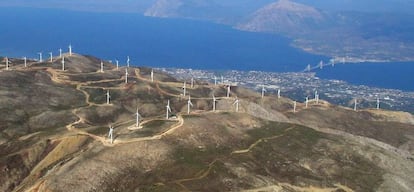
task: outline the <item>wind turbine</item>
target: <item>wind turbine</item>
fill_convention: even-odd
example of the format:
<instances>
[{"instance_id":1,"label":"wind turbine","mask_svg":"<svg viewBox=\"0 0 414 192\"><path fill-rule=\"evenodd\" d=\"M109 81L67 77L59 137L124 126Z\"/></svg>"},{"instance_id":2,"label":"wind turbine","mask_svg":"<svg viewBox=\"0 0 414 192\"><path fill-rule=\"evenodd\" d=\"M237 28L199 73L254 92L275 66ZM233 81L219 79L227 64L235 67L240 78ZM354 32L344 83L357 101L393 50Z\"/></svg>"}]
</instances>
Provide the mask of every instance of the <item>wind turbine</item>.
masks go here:
<instances>
[{"instance_id":1,"label":"wind turbine","mask_svg":"<svg viewBox=\"0 0 414 192\"><path fill-rule=\"evenodd\" d=\"M114 60L116 61L116 68L118 71L119 67L119 61L118 60Z\"/></svg>"},{"instance_id":2,"label":"wind turbine","mask_svg":"<svg viewBox=\"0 0 414 192\"><path fill-rule=\"evenodd\" d=\"M309 98L307 96L305 99L305 107L308 108L308 106Z\"/></svg>"},{"instance_id":3,"label":"wind turbine","mask_svg":"<svg viewBox=\"0 0 414 192\"><path fill-rule=\"evenodd\" d=\"M239 100L237 97L233 104L234 105L236 105L236 112L240 111L239 110Z\"/></svg>"},{"instance_id":4,"label":"wind turbine","mask_svg":"<svg viewBox=\"0 0 414 192\"><path fill-rule=\"evenodd\" d=\"M110 98L111 98L109 90L108 89L106 95L107 105L111 104L110 103Z\"/></svg>"},{"instance_id":5,"label":"wind turbine","mask_svg":"<svg viewBox=\"0 0 414 192\"><path fill-rule=\"evenodd\" d=\"M130 58L131 57L127 56L127 66L129 69L130 65Z\"/></svg>"},{"instance_id":6,"label":"wind turbine","mask_svg":"<svg viewBox=\"0 0 414 192\"><path fill-rule=\"evenodd\" d=\"M217 78L218 77L214 76L214 85L217 85Z\"/></svg>"},{"instance_id":7,"label":"wind turbine","mask_svg":"<svg viewBox=\"0 0 414 192\"><path fill-rule=\"evenodd\" d=\"M194 78L192 76L191 81L191 88L195 87L194 86Z\"/></svg>"},{"instance_id":8,"label":"wind turbine","mask_svg":"<svg viewBox=\"0 0 414 192\"><path fill-rule=\"evenodd\" d=\"M62 66L62 71L65 71L65 57L62 57L62 62L61 60Z\"/></svg>"},{"instance_id":9,"label":"wind turbine","mask_svg":"<svg viewBox=\"0 0 414 192\"><path fill-rule=\"evenodd\" d=\"M231 89L231 85L229 83L227 86L227 98L231 97L230 96Z\"/></svg>"},{"instance_id":10,"label":"wind turbine","mask_svg":"<svg viewBox=\"0 0 414 192\"><path fill-rule=\"evenodd\" d=\"M214 95L213 93L213 112L217 111L216 110L216 105L217 99Z\"/></svg>"},{"instance_id":11,"label":"wind turbine","mask_svg":"<svg viewBox=\"0 0 414 192\"><path fill-rule=\"evenodd\" d=\"M39 54L39 62L43 62L42 56L42 52L37 53Z\"/></svg>"},{"instance_id":12,"label":"wind turbine","mask_svg":"<svg viewBox=\"0 0 414 192\"><path fill-rule=\"evenodd\" d=\"M377 102L376 109L379 110L380 108L380 101L378 97L377 98Z\"/></svg>"},{"instance_id":13,"label":"wind turbine","mask_svg":"<svg viewBox=\"0 0 414 192\"><path fill-rule=\"evenodd\" d=\"M354 111L357 111L357 99L354 99Z\"/></svg>"},{"instance_id":14,"label":"wind turbine","mask_svg":"<svg viewBox=\"0 0 414 192\"><path fill-rule=\"evenodd\" d=\"M125 84L129 83L128 82L128 68L125 68Z\"/></svg>"},{"instance_id":15,"label":"wind turbine","mask_svg":"<svg viewBox=\"0 0 414 192\"><path fill-rule=\"evenodd\" d=\"M113 144L113 133L114 127L111 125L109 125L109 129L108 138L110 139L110 143Z\"/></svg>"},{"instance_id":16,"label":"wind turbine","mask_svg":"<svg viewBox=\"0 0 414 192\"><path fill-rule=\"evenodd\" d=\"M169 112L171 112L170 101L169 99L166 106L166 118L168 121L169 117Z\"/></svg>"},{"instance_id":17,"label":"wind turbine","mask_svg":"<svg viewBox=\"0 0 414 192\"><path fill-rule=\"evenodd\" d=\"M278 99L280 99L281 95L281 92L280 87L277 92Z\"/></svg>"},{"instance_id":18,"label":"wind turbine","mask_svg":"<svg viewBox=\"0 0 414 192\"><path fill-rule=\"evenodd\" d=\"M104 64L102 60L101 59L100 68L100 72L103 73L104 71Z\"/></svg>"},{"instance_id":19,"label":"wind turbine","mask_svg":"<svg viewBox=\"0 0 414 192\"><path fill-rule=\"evenodd\" d=\"M69 48L69 55L72 56L72 45L70 43Z\"/></svg>"},{"instance_id":20,"label":"wind turbine","mask_svg":"<svg viewBox=\"0 0 414 192\"><path fill-rule=\"evenodd\" d=\"M185 98L186 94L186 82L184 81L182 89L183 89L183 95Z\"/></svg>"},{"instance_id":21,"label":"wind turbine","mask_svg":"<svg viewBox=\"0 0 414 192\"><path fill-rule=\"evenodd\" d=\"M295 100L293 103L293 112L296 113L297 103Z\"/></svg>"},{"instance_id":22,"label":"wind turbine","mask_svg":"<svg viewBox=\"0 0 414 192\"><path fill-rule=\"evenodd\" d=\"M63 49L59 48L59 57L62 58L62 50Z\"/></svg>"},{"instance_id":23,"label":"wind turbine","mask_svg":"<svg viewBox=\"0 0 414 192\"><path fill-rule=\"evenodd\" d=\"M9 70L9 61L8 57L5 58L6 62L6 70Z\"/></svg>"},{"instance_id":24,"label":"wind turbine","mask_svg":"<svg viewBox=\"0 0 414 192\"><path fill-rule=\"evenodd\" d=\"M188 99L187 106L187 114L190 114L190 109L193 105L191 101L191 97L190 94Z\"/></svg>"},{"instance_id":25,"label":"wind turbine","mask_svg":"<svg viewBox=\"0 0 414 192\"><path fill-rule=\"evenodd\" d=\"M49 52L50 58L50 62L53 62L53 52Z\"/></svg>"},{"instance_id":26,"label":"wind turbine","mask_svg":"<svg viewBox=\"0 0 414 192\"><path fill-rule=\"evenodd\" d=\"M224 84L224 78L225 77L221 76L221 84Z\"/></svg>"},{"instance_id":27,"label":"wind turbine","mask_svg":"<svg viewBox=\"0 0 414 192\"><path fill-rule=\"evenodd\" d=\"M316 103L317 104L319 104L319 95L317 90L315 90L315 94L314 95Z\"/></svg>"},{"instance_id":28,"label":"wind turbine","mask_svg":"<svg viewBox=\"0 0 414 192\"><path fill-rule=\"evenodd\" d=\"M265 92L267 92L267 91L264 86L265 85L262 85L261 96L262 100L264 97Z\"/></svg>"},{"instance_id":29,"label":"wind turbine","mask_svg":"<svg viewBox=\"0 0 414 192\"><path fill-rule=\"evenodd\" d=\"M27 57L23 57L24 61L24 66L27 67Z\"/></svg>"},{"instance_id":30,"label":"wind turbine","mask_svg":"<svg viewBox=\"0 0 414 192\"><path fill-rule=\"evenodd\" d=\"M154 72L152 68L151 70L151 75L150 73L151 81L152 82L154 82Z\"/></svg>"},{"instance_id":31,"label":"wind turbine","mask_svg":"<svg viewBox=\"0 0 414 192\"><path fill-rule=\"evenodd\" d=\"M140 118L141 114L140 116L139 111L138 106L135 114L136 118L136 127L139 127Z\"/></svg>"},{"instance_id":32,"label":"wind turbine","mask_svg":"<svg viewBox=\"0 0 414 192\"><path fill-rule=\"evenodd\" d=\"M323 61L320 61L319 66L320 69L323 69Z\"/></svg>"}]
</instances>

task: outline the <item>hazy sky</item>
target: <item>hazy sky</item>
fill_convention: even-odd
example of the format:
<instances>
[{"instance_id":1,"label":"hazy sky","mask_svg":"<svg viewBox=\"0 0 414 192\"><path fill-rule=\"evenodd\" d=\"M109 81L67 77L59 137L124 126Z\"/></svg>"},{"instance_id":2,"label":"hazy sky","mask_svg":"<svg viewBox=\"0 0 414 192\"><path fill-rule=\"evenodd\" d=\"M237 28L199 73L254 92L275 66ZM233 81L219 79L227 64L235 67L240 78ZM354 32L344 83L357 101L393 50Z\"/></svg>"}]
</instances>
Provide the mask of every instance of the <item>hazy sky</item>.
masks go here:
<instances>
[{"instance_id":1,"label":"hazy sky","mask_svg":"<svg viewBox=\"0 0 414 192\"><path fill-rule=\"evenodd\" d=\"M0 6L15 6L38 7L48 7L72 9L86 11L104 11L127 12L143 12L158 0L73 0L69 1L55 0L0 0ZM321 9L338 11L339 10L351 10L375 12L379 11L384 12L398 12L411 13L414 8L414 0L292 0L294 1L317 7ZM178 1L189 2L212 3L235 9L254 9L276 1L274 0L161 0L166 1L180 2Z\"/></svg>"}]
</instances>

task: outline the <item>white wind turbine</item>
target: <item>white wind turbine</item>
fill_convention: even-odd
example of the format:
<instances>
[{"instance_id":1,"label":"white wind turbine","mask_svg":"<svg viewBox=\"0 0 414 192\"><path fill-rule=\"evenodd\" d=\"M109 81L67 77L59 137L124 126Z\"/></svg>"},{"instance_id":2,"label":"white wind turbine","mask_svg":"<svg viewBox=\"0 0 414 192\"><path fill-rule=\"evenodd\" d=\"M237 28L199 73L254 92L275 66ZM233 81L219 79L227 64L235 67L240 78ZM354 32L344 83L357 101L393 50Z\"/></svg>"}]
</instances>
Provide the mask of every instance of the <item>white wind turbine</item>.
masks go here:
<instances>
[{"instance_id":1,"label":"white wind turbine","mask_svg":"<svg viewBox=\"0 0 414 192\"><path fill-rule=\"evenodd\" d=\"M100 72L103 73L104 71L104 64L102 60L101 59L100 68Z\"/></svg>"},{"instance_id":2,"label":"white wind turbine","mask_svg":"<svg viewBox=\"0 0 414 192\"><path fill-rule=\"evenodd\" d=\"M293 112L296 113L297 103L295 100L293 103Z\"/></svg>"},{"instance_id":3,"label":"white wind turbine","mask_svg":"<svg viewBox=\"0 0 414 192\"><path fill-rule=\"evenodd\" d=\"M309 98L307 96L305 99L305 107L308 108Z\"/></svg>"},{"instance_id":4,"label":"white wind turbine","mask_svg":"<svg viewBox=\"0 0 414 192\"><path fill-rule=\"evenodd\" d=\"M125 71L125 84L129 83L128 82L128 74L129 76L128 72L128 68L126 68Z\"/></svg>"},{"instance_id":5,"label":"white wind turbine","mask_svg":"<svg viewBox=\"0 0 414 192\"><path fill-rule=\"evenodd\" d=\"M69 55L72 56L72 45L70 43L69 48Z\"/></svg>"},{"instance_id":6,"label":"white wind turbine","mask_svg":"<svg viewBox=\"0 0 414 192\"><path fill-rule=\"evenodd\" d=\"M377 102L376 109L379 110L380 108L380 100L377 96Z\"/></svg>"},{"instance_id":7,"label":"white wind turbine","mask_svg":"<svg viewBox=\"0 0 414 192\"><path fill-rule=\"evenodd\" d=\"M213 112L217 111L216 110L216 105L217 99L214 95L213 93Z\"/></svg>"},{"instance_id":8,"label":"white wind turbine","mask_svg":"<svg viewBox=\"0 0 414 192\"><path fill-rule=\"evenodd\" d=\"M231 85L229 83L227 86L227 98L231 97L230 96L231 89Z\"/></svg>"},{"instance_id":9,"label":"white wind turbine","mask_svg":"<svg viewBox=\"0 0 414 192\"><path fill-rule=\"evenodd\" d=\"M187 114L190 114L190 108L194 106L193 105L191 101L191 97L190 94L187 102Z\"/></svg>"},{"instance_id":10,"label":"white wind turbine","mask_svg":"<svg viewBox=\"0 0 414 192\"><path fill-rule=\"evenodd\" d=\"M151 75L150 73L151 82L154 82L154 72L152 68L151 71Z\"/></svg>"},{"instance_id":11,"label":"white wind turbine","mask_svg":"<svg viewBox=\"0 0 414 192\"><path fill-rule=\"evenodd\" d=\"M320 69L323 69L323 65L324 65L323 61L320 61L319 66Z\"/></svg>"},{"instance_id":12,"label":"white wind turbine","mask_svg":"<svg viewBox=\"0 0 414 192\"><path fill-rule=\"evenodd\" d=\"M24 61L24 66L27 67L27 57L23 57Z\"/></svg>"},{"instance_id":13,"label":"white wind turbine","mask_svg":"<svg viewBox=\"0 0 414 192\"><path fill-rule=\"evenodd\" d=\"M65 71L65 57L62 57L62 62L61 60L62 67L62 71Z\"/></svg>"},{"instance_id":14,"label":"white wind turbine","mask_svg":"<svg viewBox=\"0 0 414 192\"><path fill-rule=\"evenodd\" d=\"M39 62L43 62L42 56L42 52L37 53L39 54Z\"/></svg>"},{"instance_id":15,"label":"white wind turbine","mask_svg":"<svg viewBox=\"0 0 414 192\"><path fill-rule=\"evenodd\" d=\"M116 61L116 69L119 70L119 61L118 60L114 60Z\"/></svg>"},{"instance_id":16,"label":"white wind turbine","mask_svg":"<svg viewBox=\"0 0 414 192\"><path fill-rule=\"evenodd\" d=\"M191 81L191 88L194 88L194 78L192 76Z\"/></svg>"},{"instance_id":17,"label":"white wind turbine","mask_svg":"<svg viewBox=\"0 0 414 192\"><path fill-rule=\"evenodd\" d=\"M169 112L171 112L170 101L169 99L166 106L166 118L168 121L169 117Z\"/></svg>"},{"instance_id":18,"label":"white wind turbine","mask_svg":"<svg viewBox=\"0 0 414 192\"><path fill-rule=\"evenodd\" d=\"M240 102L238 98L236 96L236 99L233 104L234 105L236 106L236 112L240 111L239 110L239 102Z\"/></svg>"},{"instance_id":19,"label":"white wind turbine","mask_svg":"<svg viewBox=\"0 0 414 192\"><path fill-rule=\"evenodd\" d=\"M214 85L217 85L217 78L218 77L214 76Z\"/></svg>"},{"instance_id":20,"label":"white wind turbine","mask_svg":"<svg viewBox=\"0 0 414 192\"><path fill-rule=\"evenodd\" d=\"M319 104L319 94L317 90L315 90L315 94L314 95L316 103L317 104Z\"/></svg>"},{"instance_id":21,"label":"white wind turbine","mask_svg":"<svg viewBox=\"0 0 414 192\"><path fill-rule=\"evenodd\" d=\"M310 72L311 70L311 66L312 65L308 64L305 70L305 71Z\"/></svg>"},{"instance_id":22,"label":"white wind turbine","mask_svg":"<svg viewBox=\"0 0 414 192\"><path fill-rule=\"evenodd\" d=\"M277 96L279 100L281 96L281 92L280 87L277 92Z\"/></svg>"},{"instance_id":23,"label":"white wind turbine","mask_svg":"<svg viewBox=\"0 0 414 192\"><path fill-rule=\"evenodd\" d=\"M6 62L6 70L9 70L9 61L8 57L5 58Z\"/></svg>"},{"instance_id":24,"label":"white wind turbine","mask_svg":"<svg viewBox=\"0 0 414 192\"><path fill-rule=\"evenodd\" d=\"M106 102L108 106L110 103L110 98L111 98L109 90L108 89L106 95L105 93L106 97Z\"/></svg>"},{"instance_id":25,"label":"white wind turbine","mask_svg":"<svg viewBox=\"0 0 414 192\"><path fill-rule=\"evenodd\" d=\"M354 111L357 111L357 99L354 99Z\"/></svg>"},{"instance_id":26,"label":"white wind turbine","mask_svg":"<svg viewBox=\"0 0 414 192\"><path fill-rule=\"evenodd\" d=\"M136 126L138 129L140 120L141 114L140 116L138 106L135 114L136 118Z\"/></svg>"},{"instance_id":27,"label":"white wind turbine","mask_svg":"<svg viewBox=\"0 0 414 192\"><path fill-rule=\"evenodd\" d=\"M184 81L182 89L183 89L183 95L185 98L186 94L186 82Z\"/></svg>"},{"instance_id":28,"label":"white wind turbine","mask_svg":"<svg viewBox=\"0 0 414 192\"><path fill-rule=\"evenodd\" d=\"M127 56L127 66L129 69L130 65L130 58L131 57Z\"/></svg>"},{"instance_id":29,"label":"white wind turbine","mask_svg":"<svg viewBox=\"0 0 414 192\"><path fill-rule=\"evenodd\" d=\"M109 129L108 138L110 139L110 143L113 144L113 135L114 127L111 125L109 125Z\"/></svg>"},{"instance_id":30,"label":"white wind turbine","mask_svg":"<svg viewBox=\"0 0 414 192\"><path fill-rule=\"evenodd\" d=\"M221 84L224 84L224 78L225 77L221 76Z\"/></svg>"},{"instance_id":31,"label":"white wind turbine","mask_svg":"<svg viewBox=\"0 0 414 192\"><path fill-rule=\"evenodd\" d=\"M59 58L62 58L62 50L63 49L59 48Z\"/></svg>"},{"instance_id":32,"label":"white wind turbine","mask_svg":"<svg viewBox=\"0 0 414 192\"><path fill-rule=\"evenodd\" d=\"M49 52L50 58L50 62L53 62L53 52Z\"/></svg>"},{"instance_id":33,"label":"white wind turbine","mask_svg":"<svg viewBox=\"0 0 414 192\"><path fill-rule=\"evenodd\" d=\"M267 90L266 90L264 85L262 85L261 96L262 100L264 97L265 92L267 92Z\"/></svg>"}]
</instances>

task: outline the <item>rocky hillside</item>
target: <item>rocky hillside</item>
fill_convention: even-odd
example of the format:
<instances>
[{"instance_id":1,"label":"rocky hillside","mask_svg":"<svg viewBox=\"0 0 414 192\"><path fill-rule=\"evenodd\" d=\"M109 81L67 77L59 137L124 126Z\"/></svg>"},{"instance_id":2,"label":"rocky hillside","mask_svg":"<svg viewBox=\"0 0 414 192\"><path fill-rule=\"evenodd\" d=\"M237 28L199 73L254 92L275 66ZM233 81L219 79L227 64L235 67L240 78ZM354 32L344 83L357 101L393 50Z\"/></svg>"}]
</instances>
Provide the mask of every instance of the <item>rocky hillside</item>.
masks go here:
<instances>
[{"instance_id":1,"label":"rocky hillside","mask_svg":"<svg viewBox=\"0 0 414 192\"><path fill-rule=\"evenodd\" d=\"M227 98L227 85L216 85L195 80L192 87L190 79L178 80L159 72L144 67L118 68L112 64L90 56L65 54L65 71L61 65L61 58L54 58L52 62L30 61L26 68L20 59L11 59L10 69L6 70L4 62L0 62L0 78L3 83L0 87L0 123L0 191L7 191L414 191L414 117L406 113L377 110L356 111L332 105L324 101L318 102L311 100L308 107L298 102L295 113L292 99L267 95L262 99L260 93L233 85ZM108 136L109 126L114 127L113 142ZM187 81L185 97L183 93L183 81ZM193 105L188 108L189 94ZM166 115L168 100L171 111ZM136 112L140 115L137 123Z\"/></svg>"}]
</instances>

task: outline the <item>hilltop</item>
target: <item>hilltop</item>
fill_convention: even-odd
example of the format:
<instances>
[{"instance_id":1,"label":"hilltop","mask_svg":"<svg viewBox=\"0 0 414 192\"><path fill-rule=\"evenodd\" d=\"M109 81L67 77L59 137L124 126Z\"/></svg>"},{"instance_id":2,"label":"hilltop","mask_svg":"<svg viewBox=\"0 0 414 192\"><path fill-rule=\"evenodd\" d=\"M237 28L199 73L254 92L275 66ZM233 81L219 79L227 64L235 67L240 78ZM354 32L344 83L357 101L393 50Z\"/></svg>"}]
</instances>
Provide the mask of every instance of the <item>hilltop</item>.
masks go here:
<instances>
[{"instance_id":1,"label":"hilltop","mask_svg":"<svg viewBox=\"0 0 414 192\"><path fill-rule=\"evenodd\" d=\"M227 85L184 79L177 79L147 67L118 66L95 57L76 54L70 55L65 53L65 71L61 66L62 58L56 57L50 62L29 61L26 68L21 59L10 59L10 69L6 71L4 60L0 62L0 110L0 132L0 191L7 191L391 191L412 191L414 187L414 117L406 113L372 109L356 111L333 105L325 101L310 100L308 107L303 103L298 103L294 112L294 102L290 99L267 94L262 98L260 93L239 86L231 86L229 97L227 97ZM114 139L112 143L108 137L109 126L114 126ZM136 113L138 109L140 116L139 126L136 126ZM190 94L192 105L188 114L187 104ZM166 107L169 100L171 111L166 117ZM186 95L182 92L185 81ZM239 101L239 110L236 105L235 101ZM217 111L212 111L215 103Z\"/></svg>"}]
</instances>

